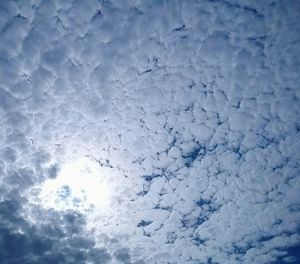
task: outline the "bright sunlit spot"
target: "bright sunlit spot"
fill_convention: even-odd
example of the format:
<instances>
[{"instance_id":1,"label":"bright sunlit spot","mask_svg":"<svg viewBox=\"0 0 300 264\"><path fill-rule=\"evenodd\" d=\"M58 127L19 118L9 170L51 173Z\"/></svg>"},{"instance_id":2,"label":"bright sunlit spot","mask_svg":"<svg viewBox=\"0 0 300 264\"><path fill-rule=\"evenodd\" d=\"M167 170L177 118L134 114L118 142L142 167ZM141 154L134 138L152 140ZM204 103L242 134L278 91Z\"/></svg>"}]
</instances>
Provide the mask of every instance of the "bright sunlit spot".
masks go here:
<instances>
[{"instance_id":1,"label":"bright sunlit spot","mask_svg":"<svg viewBox=\"0 0 300 264\"><path fill-rule=\"evenodd\" d=\"M101 174L101 168L98 163L88 158L82 158L64 165L56 178L45 181L42 185L39 197L43 207L48 208L52 208L59 211L71 209L73 210L84 211L91 209L104 209L108 206L109 200L109 193L107 183L104 175Z\"/></svg>"}]
</instances>

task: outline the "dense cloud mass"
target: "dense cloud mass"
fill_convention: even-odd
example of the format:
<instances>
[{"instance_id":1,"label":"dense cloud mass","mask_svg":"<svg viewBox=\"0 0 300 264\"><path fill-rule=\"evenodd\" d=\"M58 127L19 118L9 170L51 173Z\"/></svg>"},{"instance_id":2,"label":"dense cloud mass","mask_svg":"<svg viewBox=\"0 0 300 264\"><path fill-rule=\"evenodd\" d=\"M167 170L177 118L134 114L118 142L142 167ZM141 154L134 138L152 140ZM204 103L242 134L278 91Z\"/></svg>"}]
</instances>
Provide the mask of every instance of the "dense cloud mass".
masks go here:
<instances>
[{"instance_id":1,"label":"dense cloud mass","mask_svg":"<svg viewBox=\"0 0 300 264\"><path fill-rule=\"evenodd\" d=\"M14 1L0 1L0 264L109 263L143 264L228 263L300 263L300 237L300 136L300 81L300 0L186 0L125 0L55 0L30 0ZM43 183L58 176L65 163L86 157L95 162L108 181L111 199L107 209L79 211L73 208L64 210L46 207L38 194ZM68 185L59 195L62 201L69 195Z\"/></svg>"}]
</instances>

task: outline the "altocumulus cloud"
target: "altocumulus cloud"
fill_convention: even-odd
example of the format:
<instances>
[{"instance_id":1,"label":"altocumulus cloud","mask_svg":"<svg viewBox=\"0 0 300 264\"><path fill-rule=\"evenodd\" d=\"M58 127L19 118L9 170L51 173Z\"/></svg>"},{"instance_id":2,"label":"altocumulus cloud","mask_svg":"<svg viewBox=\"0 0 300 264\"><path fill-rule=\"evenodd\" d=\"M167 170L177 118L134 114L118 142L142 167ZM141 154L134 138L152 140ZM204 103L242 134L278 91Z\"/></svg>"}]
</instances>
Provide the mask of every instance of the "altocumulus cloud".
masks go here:
<instances>
[{"instance_id":1,"label":"altocumulus cloud","mask_svg":"<svg viewBox=\"0 0 300 264\"><path fill-rule=\"evenodd\" d=\"M299 263L300 220L299 133L300 11L300 0L276 1L220 0L158 1L135 0L121 1L114 0L58 1L35 0L13 1L0 1L0 262L4 264L81 263L181 264L192 263ZM109 207L104 210L91 209L84 211L68 208L64 210L46 207L38 194L44 182L57 178L66 164L83 157L92 160L98 167L101 175L105 175L110 193ZM58 195L62 201L70 193L66 186L65 191Z\"/></svg>"}]
</instances>

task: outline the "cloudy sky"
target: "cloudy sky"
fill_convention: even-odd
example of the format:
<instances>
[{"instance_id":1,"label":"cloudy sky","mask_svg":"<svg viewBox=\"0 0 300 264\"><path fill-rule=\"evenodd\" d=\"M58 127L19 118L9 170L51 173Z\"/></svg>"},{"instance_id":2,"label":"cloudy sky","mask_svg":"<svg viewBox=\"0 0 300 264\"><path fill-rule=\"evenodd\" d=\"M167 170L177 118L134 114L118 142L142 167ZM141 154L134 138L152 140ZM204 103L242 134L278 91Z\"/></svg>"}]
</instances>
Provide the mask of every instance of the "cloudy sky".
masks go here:
<instances>
[{"instance_id":1,"label":"cloudy sky","mask_svg":"<svg viewBox=\"0 0 300 264\"><path fill-rule=\"evenodd\" d=\"M9 264L213 264L261 264L300 263L300 118L300 22L300 0L73 0L1 0L0 5L0 264Z\"/></svg>"}]
</instances>

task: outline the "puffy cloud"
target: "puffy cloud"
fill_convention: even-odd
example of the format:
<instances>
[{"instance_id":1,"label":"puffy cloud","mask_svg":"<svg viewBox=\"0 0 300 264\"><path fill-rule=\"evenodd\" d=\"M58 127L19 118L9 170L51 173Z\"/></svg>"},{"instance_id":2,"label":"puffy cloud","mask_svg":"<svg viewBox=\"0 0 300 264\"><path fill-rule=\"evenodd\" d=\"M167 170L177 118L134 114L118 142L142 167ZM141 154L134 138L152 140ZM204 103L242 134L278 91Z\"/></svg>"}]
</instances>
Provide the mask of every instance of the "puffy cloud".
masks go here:
<instances>
[{"instance_id":1,"label":"puffy cloud","mask_svg":"<svg viewBox=\"0 0 300 264\"><path fill-rule=\"evenodd\" d=\"M0 263L290 263L299 263L299 120L299 23L300 1L190 1L147 1L141 0L119 1L1 1L0 6ZM43 183L60 177L60 173L67 164L83 158L89 158L108 182L111 200L108 208L100 210L93 209L86 211L48 209L39 197Z\"/></svg>"},{"instance_id":2,"label":"puffy cloud","mask_svg":"<svg viewBox=\"0 0 300 264\"><path fill-rule=\"evenodd\" d=\"M75 212L67 212L63 214L58 214L53 211L39 211L39 223L33 224L20 215L21 206L24 206L24 201L15 200L7 200L0 203L1 223L1 252L0 257L2 263L75 263L87 263L88 260L95 264L100 258L102 263L108 263L112 257L106 249L95 247L95 243L84 236L84 220L82 216Z\"/></svg>"}]
</instances>

